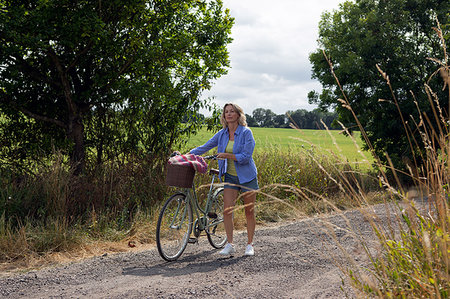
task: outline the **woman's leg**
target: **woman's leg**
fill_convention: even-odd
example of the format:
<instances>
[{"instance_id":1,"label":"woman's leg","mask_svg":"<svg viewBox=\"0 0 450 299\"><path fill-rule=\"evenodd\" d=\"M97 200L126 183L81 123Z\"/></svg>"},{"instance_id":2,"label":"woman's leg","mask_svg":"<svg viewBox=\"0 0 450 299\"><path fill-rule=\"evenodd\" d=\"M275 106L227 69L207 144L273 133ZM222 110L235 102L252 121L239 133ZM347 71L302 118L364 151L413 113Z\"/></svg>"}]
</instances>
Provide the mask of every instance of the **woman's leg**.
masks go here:
<instances>
[{"instance_id":1,"label":"woman's leg","mask_svg":"<svg viewBox=\"0 0 450 299\"><path fill-rule=\"evenodd\" d=\"M237 199L238 194L238 190L232 189L226 189L228 188L224 189L224 223L227 237L228 243L233 243L233 230L234 226L233 219L233 211L236 199Z\"/></svg>"},{"instance_id":2,"label":"woman's leg","mask_svg":"<svg viewBox=\"0 0 450 299\"><path fill-rule=\"evenodd\" d=\"M255 214L255 210L256 192L251 191L244 194L245 215L246 215L247 226L248 244L252 244L255 230L256 222Z\"/></svg>"}]
</instances>

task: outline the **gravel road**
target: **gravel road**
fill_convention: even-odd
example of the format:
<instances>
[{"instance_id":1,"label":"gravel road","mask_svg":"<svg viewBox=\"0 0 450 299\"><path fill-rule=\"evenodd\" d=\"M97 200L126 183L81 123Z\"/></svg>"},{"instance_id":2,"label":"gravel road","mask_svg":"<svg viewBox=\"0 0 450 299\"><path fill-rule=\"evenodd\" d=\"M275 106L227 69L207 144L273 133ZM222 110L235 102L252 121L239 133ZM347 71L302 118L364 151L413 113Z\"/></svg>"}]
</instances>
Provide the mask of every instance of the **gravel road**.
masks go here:
<instances>
[{"instance_id":1,"label":"gravel road","mask_svg":"<svg viewBox=\"0 0 450 299\"><path fill-rule=\"evenodd\" d=\"M255 239L255 256L249 257L243 255L246 243L246 234L241 232L235 233L235 244L238 250L234 257L222 258L209 244L206 237L201 237L198 244L189 244L185 252L178 261L169 263L162 260L155 249L142 252L105 255L78 262L0 278L0 298L171 298L343 298L341 273L333 261L337 259L343 259L337 244L329 243L331 239L324 229L324 223L331 223L335 225L333 229L339 242L358 263L365 263L366 259L360 243L348 229L347 223L342 215L335 214L326 216L319 216L268 227L257 227ZM356 209L343 213L351 224L371 245L376 251L376 244L368 221ZM366 209L376 213L381 221L386 221L386 209L384 205L378 205ZM347 285L344 288L350 297L355 296Z\"/></svg>"}]
</instances>

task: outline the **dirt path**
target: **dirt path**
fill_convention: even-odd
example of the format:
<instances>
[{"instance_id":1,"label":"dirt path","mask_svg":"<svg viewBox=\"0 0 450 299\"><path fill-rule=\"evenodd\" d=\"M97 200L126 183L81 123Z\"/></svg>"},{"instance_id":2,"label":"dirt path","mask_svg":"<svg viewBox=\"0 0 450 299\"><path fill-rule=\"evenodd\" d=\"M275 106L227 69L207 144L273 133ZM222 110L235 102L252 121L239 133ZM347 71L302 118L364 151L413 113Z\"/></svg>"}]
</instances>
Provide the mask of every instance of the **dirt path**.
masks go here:
<instances>
[{"instance_id":1,"label":"dirt path","mask_svg":"<svg viewBox=\"0 0 450 299\"><path fill-rule=\"evenodd\" d=\"M359 243L347 228L346 222L340 214L324 217L315 217L273 227L257 228L254 257L243 256L247 236L243 233L236 234L235 239L237 254L230 258L222 258L207 242L206 236L201 238L199 244L189 244L185 252L177 262L168 263L163 261L155 250L136 253L127 253L98 257L67 265L0 278L0 298L168 298L341 298L346 296L341 289L342 284L341 273L333 263L333 254L339 255L338 246L334 244L324 246L324 240L330 239L323 229L323 221L329 221L337 226L333 229L340 242L360 264L366 259ZM374 240L369 224L357 210L344 213L354 228L358 229L367 240ZM382 221L386 221L386 208L382 205L369 208L376 211Z\"/></svg>"}]
</instances>

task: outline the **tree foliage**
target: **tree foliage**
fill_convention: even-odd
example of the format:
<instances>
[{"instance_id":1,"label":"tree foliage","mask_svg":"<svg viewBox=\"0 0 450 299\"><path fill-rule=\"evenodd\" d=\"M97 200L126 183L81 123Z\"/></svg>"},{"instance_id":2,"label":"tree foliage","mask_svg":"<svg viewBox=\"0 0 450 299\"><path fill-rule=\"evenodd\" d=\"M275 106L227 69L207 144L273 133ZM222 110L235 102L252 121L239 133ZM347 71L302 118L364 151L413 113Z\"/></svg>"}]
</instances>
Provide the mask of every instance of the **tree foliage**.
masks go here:
<instances>
[{"instance_id":1,"label":"tree foliage","mask_svg":"<svg viewBox=\"0 0 450 299\"><path fill-rule=\"evenodd\" d=\"M212 81L224 74L229 64L227 44L231 42L230 33L233 21L227 10L223 10L222 1L135 0L83 1L60 0L32 1L1 1L0 18L0 138L2 161L17 161L48 156L54 148L69 153L79 172L84 168L87 153L100 163L106 159L131 154L158 154L165 150L182 135L196 130L200 124L200 120L182 124L184 118L195 119L199 109L208 106L210 102L200 100L201 91L210 88Z\"/></svg>"},{"instance_id":2,"label":"tree foliage","mask_svg":"<svg viewBox=\"0 0 450 299\"><path fill-rule=\"evenodd\" d=\"M258 109L253 110L252 114L253 118L256 122L259 127L274 127L274 123L273 119L277 115L269 109L260 108L256 108Z\"/></svg>"},{"instance_id":3,"label":"tree foliage","mask_svg":"<svg viewBox=\"0 0 450 299\"><path fill-rule=\"evenodd\" d=\"M324 129L324 124L323 126L322 121L329 130L333 127L333 123L337 116L336 113L332 112L324 111L319 108L317 108L311 111L308 111L304 109L300 109L293 111L288 111L287 114L290 120L295 127L302 129Z\"/></svg>"},{"instance_id":4,"label":"tree foliage","mask_svg":"<svg viewBox=\"0 0 450 299\"><path fill-rule=\"evenodd\" d=\"M339 115L339 119L347 127L351 129L355 128L355 120L348 108L341 105L339 101L343 96L337 83L330 71L330 66L324 57L323 51L329 57L336 75L349 101L350 105L365 129L377 155L385 161L386 151L397 167L402 168L403 160L415 160L420 165L419 158L411 150L399 110L406 122L412 123L411 116L418 121L418 112L414 100L415 96L421 111L431 116L430 107L424 86L426 81L437 94L442 108L447 110L444 102L447 98L442 90L442 81L438 77L428 80L438 67L436 63L426 58L432 57L442 59L443 54L439 39L433 30L436 25L436 18L446 27L449 23L450 2L438 0L359 0L341 4L337 11L323 13L319 28L319 49L309 56L312 64L313 76L321 82L323 89L320 94L313 92L309 94L310 102L318 103L321 108L334 107ZM386 81L377 69L376 64L389 76L393 91L393 95ZM415 131L412 125L407 130ZM394 103L398 100L398 108ZM448 111L443 112L448 116Z\"/></svg>"},{"instance_id":5,"label":"tree foliage","mask_svg":"<svg viewBox=\"0 0 450 299\"><path fill-rule=\"evenodd\" d=\"M324 129L322 122L330 129L334 126L333 123L337 116L334 112L323 111L322 109L318 108L308 112L306 109L300 109L293 111L288 111L284 114L280 114L278 115L269 109L260 108L256 108L251 115L246 114L247 124L251 127L287 128L291 127L291 123L295 127L301 129Z\"/></svg>"}]
</instances>

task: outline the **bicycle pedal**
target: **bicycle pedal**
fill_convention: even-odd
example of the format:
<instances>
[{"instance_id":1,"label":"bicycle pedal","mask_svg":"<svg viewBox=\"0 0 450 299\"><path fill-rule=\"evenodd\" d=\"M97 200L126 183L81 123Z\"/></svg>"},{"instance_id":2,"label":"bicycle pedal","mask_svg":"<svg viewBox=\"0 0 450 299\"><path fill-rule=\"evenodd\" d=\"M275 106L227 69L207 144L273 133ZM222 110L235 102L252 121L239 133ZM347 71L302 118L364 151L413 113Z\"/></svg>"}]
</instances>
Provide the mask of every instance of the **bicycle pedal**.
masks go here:
<instances>
[{"instance_id":1,"label":"bicycle pedal","mask_svg":"<svg viewBox=\"0 0 450 299\"><path fill-rule=\"evenodd\" d=\"M212 212L209 212L208 215L208 217L212 219L216 219L218 217L216 213Z\"/></svg>"},{"instance_id":2,"label":"bicycle pedal","mask_svg":"<svg viewBox=\"0 0 450 299\"><path fill-rule=\"evenodd\" d=\"M198 243L198 239L196 238L189 238L188 243L193 244L194 244Z\"/></svg>"}]
</instances>

